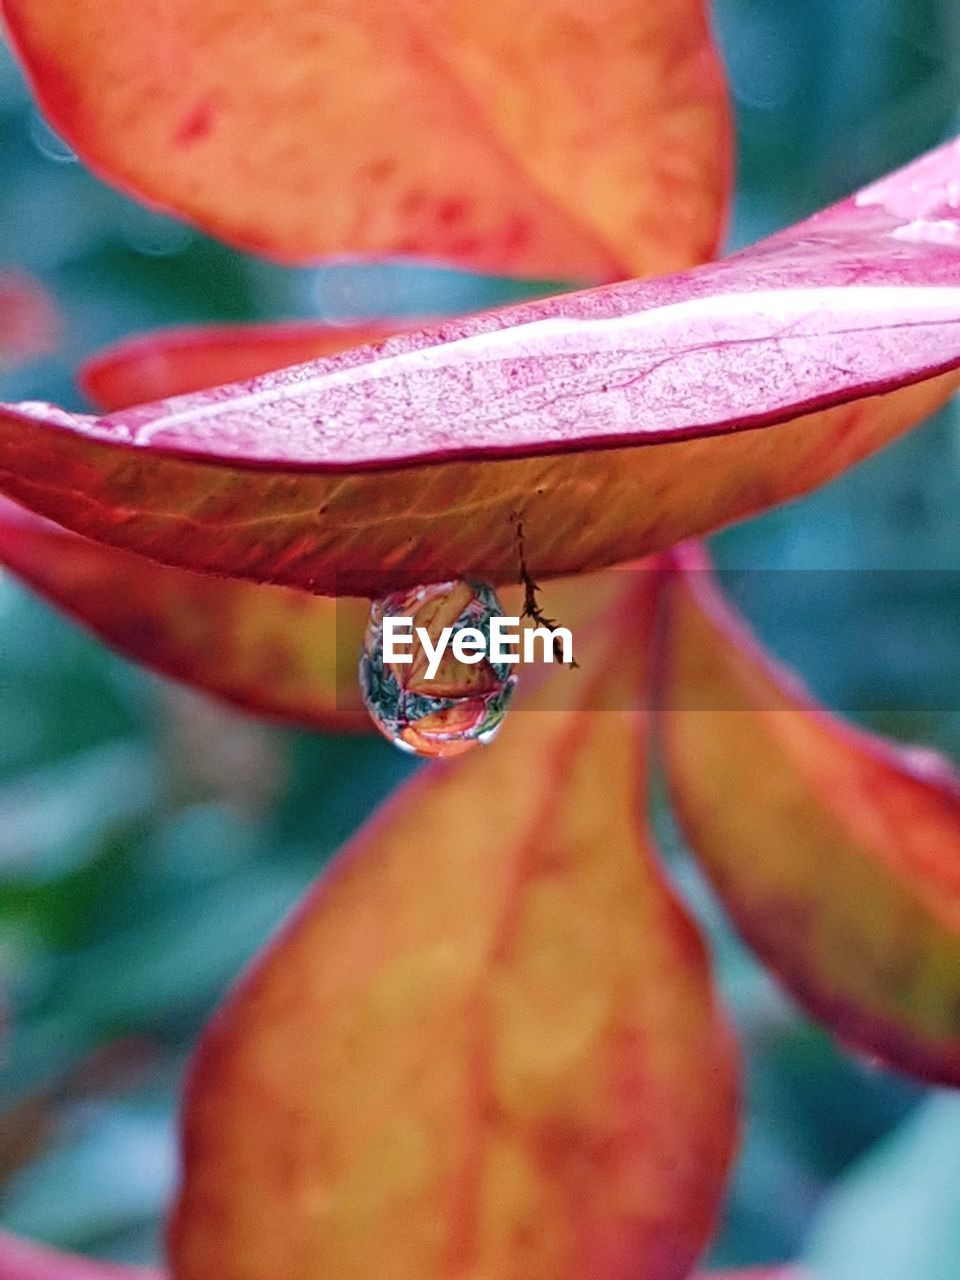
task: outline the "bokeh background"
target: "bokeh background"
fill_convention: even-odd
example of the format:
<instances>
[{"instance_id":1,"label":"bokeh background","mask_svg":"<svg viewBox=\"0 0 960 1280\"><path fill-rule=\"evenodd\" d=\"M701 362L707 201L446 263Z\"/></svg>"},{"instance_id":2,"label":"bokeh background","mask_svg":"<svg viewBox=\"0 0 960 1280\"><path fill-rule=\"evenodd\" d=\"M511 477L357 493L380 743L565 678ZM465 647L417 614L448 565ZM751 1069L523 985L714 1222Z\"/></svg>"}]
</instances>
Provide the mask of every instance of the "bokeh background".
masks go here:
<instances>
[{"instance_id":1,"label":"bokeh background","mask_svg":"<svg viewBox=\"0 0 960 1280\"><path fill-rule=\"evenodd\" d=\"M175 1172L174 1108L180 1075L196 1032L231 980L337 847L412 766L379 740L340 740L264 727L130 667L3 578L0 582L0 984L6 1006L0 1101L0 1208L5 1227L58 1245L129 1261L152 1261ZM800 1014L737 944L686 857L667 816L656 822L672 867L711 932L723 984L747 1046L748 1094L743 1150L712 1261L722 1266L800 1256L814 1260L824 1280L956 1280L960 1275L960 1098L919 1089L845 1054ZM824 698L888 733L934 744L960 761L960 429L950 411L830 488L714 540L731 588L774 651L793 662ZM26 269L41 279L62 308L63 328L54 354L0 376L1 398L43 398L85 408L72 378L81 357L130 331L178 322L471 310L519 297L518 285L414 268L287 270L245 258L110 191L88 173L37 114L9 54L0 49L0 264ZM960 7L947 0L724 0L715 12L739 114L740 179L730 245L741 245L835 198L960 128Z\"/></svg>"}]
</instances>

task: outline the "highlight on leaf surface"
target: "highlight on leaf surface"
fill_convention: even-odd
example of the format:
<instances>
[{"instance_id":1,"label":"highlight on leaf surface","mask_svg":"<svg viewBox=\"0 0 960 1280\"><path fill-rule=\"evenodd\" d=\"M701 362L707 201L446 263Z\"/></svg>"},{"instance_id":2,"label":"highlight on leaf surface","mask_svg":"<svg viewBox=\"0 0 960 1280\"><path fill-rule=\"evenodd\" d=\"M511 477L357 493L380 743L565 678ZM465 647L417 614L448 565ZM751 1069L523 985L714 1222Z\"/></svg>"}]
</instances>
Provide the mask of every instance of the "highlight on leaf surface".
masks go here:
<instances>
[{"instance_id":1,"label":"highlight on leaf surface","mask_svg":"<svg viewBox=\"0 0 960 1280\"><path fill-rule=\"evenodd\" d=\"M157 330L120 341L88 360L81 368L79 382L97 406L108 411L238 381L362 345L380 342L390 335L418 326L418 321L399 319L341 326L319 321L302 321L187 327Z\"/></svg>"},{"instance_id":2,"label":"highlight on leaf surface","mask_svg":"<svg viewBox=\"0 0 960 1280\"><path fill-rule=\"evenodd\" d=\"M960 1084L960 779L946 761L924 750L899 747L840 721L813 702L793 677L766 657L716 591L704 563L695 553L683 553L686 570L671 580L661 688L662 734L670 793L687 838L745 939L797 998L851 1047L906 1072L940 1083Z\"/></svg>"},{"instance_id":3,"label":"highlight on leaf surface","mask_svg":"<svg viewBox=\"0 0 960 1280\"><path fill-rule=\"evenodd\" d=\"M94 421L32 404L0 411L0 490L74 531L181 567L331 593L377 595L418 583L474 576L498 584L518 575L517 514L523 517L528 569L538 580L632 559L810 490L896 437L939 406L960 381L960 247L944 228L960 228L942 209L935 235L905 220L905 201L926 211L960 176L959 146L953 142L893 178L742 254L683 275L567 295L445 324L237 385L127 409ZM878 203L877 189L899 192L890 208Z\"/></svg>"},{"instance_id":4,"label":"highlight on leaf surface","mask_svg":"<svg viewBox=\"0 0 960 1280\"><path fill-rule=\"evenodd\" d=\"M728 1030L716 1003L702 942L666 884L640 820L644 751L643 724L635 713L581 707L635 705L653 596L648 591L582 637L581 669L553 671L549 711L532 701L512 711L495 748L431 766L405 787L352 843L230 997L202 1039L185 1095L184 1181L169 1244L175 1280L310 1280L333 1274L340 1280L443 1280L466 1273L516 1280L674 1280L687 1275L712 1226L733 1142L736 1075ZM568 691L558 710L555 681Z\"/></svg>"},{"instance_id":5,"label":"highlight on leaf surface","mask_svg":"<svg viewBox=\"0 0 960 1280\"><path fill-rule=\"evenodd\" d=\"M236 244L290 262L334 254L412 254L509 275L589 280L683 268L712 255L721 232L730 178L730 129L723 72L712 44L703 0L597 0L588 7L555 0L503 0L493 8L468 1L318 5L311 0L277 0L268 11L240 0L147 0L4 0L9 30L49 121L93 168L111 182Z\"/></svg>"}]
</instances>

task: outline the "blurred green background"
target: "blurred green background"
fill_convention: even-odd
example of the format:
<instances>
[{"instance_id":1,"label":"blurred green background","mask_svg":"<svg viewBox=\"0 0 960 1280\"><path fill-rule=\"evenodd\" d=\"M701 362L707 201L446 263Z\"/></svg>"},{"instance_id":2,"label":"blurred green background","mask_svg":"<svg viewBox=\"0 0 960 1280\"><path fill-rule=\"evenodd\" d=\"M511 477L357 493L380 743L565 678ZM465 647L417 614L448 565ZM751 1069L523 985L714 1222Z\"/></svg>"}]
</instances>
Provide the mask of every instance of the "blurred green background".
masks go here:
<instances>
[{"instance_id":1,"label":"blurred green background","mask_svg":"<svg viewBox=\"0 0 960 1280\"><path fill-rule=\"evenodd\" d=\"M235 716L115 659L6 578L0 580L0 983L7 1006L0 1119L0 1204L4 1226L59 1245L128 1261L153 1260L175 1169L173 1114L178 1081L194 1035L224 989L338 845L412 767L381 741L341 741L275 729ZM675 871L712 933L726 995L743 1032L749 1076L743 1151L713 1259L719 1266L807 1255L825 1280L956 1280L960 1273L960 1099L921 1090L844 1054L803 1018L735 942L662 813L657 828ZM715 541L723 564L742 570L729 583L766 639L828 699L888 732L960 755L960 440L951 412L815 497L728 532ZM245 258L104 188L41 121L9 56L0 49L0 262L35 272L62 306L65 330L55 355L0 376L2 398L42 398L82 407L72 376L82 356L125 333L174 322L475 309L519 296L519 286L404 266L290 271ZM848 191L960 128L960 9L947 0L724 0L716 16L738 106L740 177L731 244L744 243Z\"/></svg>"}]
</instances>

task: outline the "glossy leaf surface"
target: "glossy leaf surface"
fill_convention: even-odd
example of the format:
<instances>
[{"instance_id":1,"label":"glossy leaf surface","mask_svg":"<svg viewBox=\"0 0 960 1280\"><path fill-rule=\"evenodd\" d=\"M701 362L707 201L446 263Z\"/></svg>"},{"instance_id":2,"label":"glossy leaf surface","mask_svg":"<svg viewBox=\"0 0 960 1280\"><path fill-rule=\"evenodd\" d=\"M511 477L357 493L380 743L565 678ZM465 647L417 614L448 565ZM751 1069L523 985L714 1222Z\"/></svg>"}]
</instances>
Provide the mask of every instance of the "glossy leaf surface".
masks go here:
<instances>
[{"instance_id":1,"label":"glossy leaf surface","mask_svg":"<svg viewBox=\"0 0 960 1280\"><path fill-rule=\"evenodd\" d=\"M904 1071L944 1083L960 1084L960 779L944 760L920 749L901 748L845 724L813 703L791 675L769 661L722 601L702 564L672 581L662 700L665 748L671 792L687 838L746 940L793 994L851 1046Z\"/></svg>"},{"instance_id":2,"label":"glossy leaf surface","mask_svg":"<svg viewBox=\"0 0 960 1280\"><path fill-rule=\"evenodd\" d=\"M559 575L630 559L810 490L897 436L940 404L956 384L960 350L960 248L943 228L960 226L941 209L935 234L904 220L908 199L918 211L949 199L960 174L960 151L954 142L878 187L723 263L674 277L563 296L436 327L233 387L133 408L93 421L39 406L10 407L0 418L0 486L9 496L81 533L183 567L328 592L378 595L401 586L474 574L495 582L515 580L518 565L517 514L523 512L528 566L535 576Z\"/></svg>"},{"instance_id":3,"label":"glossy leaf surface","mask_svg":"<svg viewBox=\"0 0 960 1280\"><path fill-rule=\"evenodd\" d=\"M240 380L382 340L394 333L415 327L415 322L394 321L342 327L328 323L297 321L257 324L185 327L150 332L121 341L87 361L80 373L81 384L98 407L109 411Z\"/></svg>"},{"instance_id":4,"label":"glossy leaf surface","mask_svg":"<svg viewBox=\"0 0 960 1280\"><path fill-rule=\"evenodd\" d=\"M268 12L239 0L147 0L4 0L9 27L50 122L103 177L243 247L291 261L341 253L416 254L510 275L589 280L681 268L710 256L717 244L727 197L730 143L724 82L701 0L598 0L588 8L562 0L503 0L493 8L469 0L356 4L274 0Z\"/></svg>"},{"instance_id":5,"label":"glossy leaf surface","mask_svg":"<svg viewBox=\"0 0 960 1280\"><path fill-rule=\"evenodd\" d=\"M601 698L615 708L634 703L650 599L647 594L616 620L608 618L581 643L580 670L559 669L543 686L565 682L564 709L512 709L495 746L425 770L364 829L226 1003L201 1043L185 1098L185 1181L170 1240L175 1280L369 1279L441 1280L470 1274L508 1280L677 1280L687 1274L713 1221L733 1138L734 1076L729 1036L715 1003L702 944L665 883L640 824L643 746L638 717L622 710L581 711Z\"/></svg>"}]
</instances>

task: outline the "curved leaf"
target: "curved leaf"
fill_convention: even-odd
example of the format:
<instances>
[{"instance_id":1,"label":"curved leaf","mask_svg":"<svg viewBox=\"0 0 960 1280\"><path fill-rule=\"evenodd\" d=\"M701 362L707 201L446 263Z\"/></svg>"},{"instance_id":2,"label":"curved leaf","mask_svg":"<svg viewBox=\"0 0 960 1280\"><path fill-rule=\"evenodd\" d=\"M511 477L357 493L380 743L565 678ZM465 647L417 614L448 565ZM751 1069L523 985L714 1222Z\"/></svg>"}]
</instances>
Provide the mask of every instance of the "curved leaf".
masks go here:
<instances>
[{"instance_id":1,"label":"curved leaf","mask_svg":"<svg viewBox=\"0 0 960 1280\"><path fill-rule=\"evenodd\" d=\"M356 669L358 652L369 610L366 600L333 600L293 590L201 575L162 565L77 536L6 501L0 499L0 563L119 652L163 674L198 687L244 709L315 729L366 730L371 726L359 694Z\"/></svg>"},{"instance_id":2,"label":"curved leaf","mask_svg":"<svg viewBox=\"0 0 960 1280\"><path fill-rule=\"evenodd\" d=\"M416 254L513 275L586 280L682 268L710 256L716 246L728 192L730 133L723 76L709 36L703 0L598 0L588 9L552 0L502 0L494 7L458 2L317 5L310 0L276 0L269 12L238 0L128 4L125 0L4 0L9 29L50 122L98 172L121 187L244 247L292 262L337 253Z\"/></svg>"},{"instance_id":3,"label":"curved leaf","mask_svg":"<svg viewBox=\"0 0 960 1280\"><path fill-rule=\"evenodd\" d=\"M301 321L173 328L138 335L117 343L88 360L80 370L80 384L97 405L109 411L245 379L365 344L374 344L396 333L416 327L416 321L395 320L343 326L316 321Z\"/></svg>"},{"instance_id":4,"label":"curved leaf","mask_svg":"<svg viewBox=\"0 0 960 1280\"><path fill-rule=\"evenodd\" d=\"M368 614L367 602L333 601L284 589L219 578L212 580L84 539L9 502L0 500L0 561L33 588L125 656L245 709L314 728L356 731L373 729L360 697L355 666ZM185 327L139 334L101 351L81 367L80 383L95 402L110 410L228 382L376 341L413 325L397 320L356 327L309 321Z\"/></svg>"},{"instance_id":5,"label":"curved leaf","mask_svg":"<svg viewBox=\"0 0 960 1280\"><path fill-rule=\"evenodd\" d=\"M689 841L746 940L795 996L853 1047L906 1072L944 1083L960 1084L960 779L945 761L924 750L900 748L839 721L811 701L792 676L770 663L720 597L701 563L686 553L687 572L672 580L662 697L664 740L671 793Z\"/></svg>"},{"instance_id":6,"label":"curved leaf","mask_svg":"<svg viewBox=\"0 0 960 1280\"><path fill-rule=\"evenodd\" d=\"M182 567L333 593L378 595L405 585L475 574L497 583L517 578L519 513L524 517L527 565L534 576L560 575L632 559L809 490L896 437L941 404L960 379L960 345L960 248L941 229L926 240L904 240L904 219L859 196L733 259L683 275L554 298L459 321L234 386L145 405L92 421L31 404L0 412L0 488L15 500L83 534ZM927 187L932 157L899 175L921 209L960 175L960 149L954 142L936 154L936 182Z\"/></svg>"},{"instance_id":7,"label":"curved leaf","mask_svg":"<svg viewBox=\"0 0 960 1280\"><path fill-rule=\"evenodd\" d=\"M358 654L370 611L367 600L326 598L290 589L204 575L167 566L78 536L4 499L0 499L0 564L123 656L250 712L313 729L354 732L373 728L360 698L357 670ZM543 597L546 609L566 626L586 622L620 592L621 583L613 576L555 581ZM505 614L520 615L524 596L518 586L500 592Z\"/></svg>"},{"instance_id":8,"label":"curved leaf","mask_svg":"<svg viewBox=\"0 0 960 1280\"><path fill-rule=\"evenodd\" d=\"M144 1268L119 1265L96 1261L74 1254L67 1254L22 1240L6 1233L0 1233L0 1280L164 1280L160 1272Z\"/></svg>"},{"instance_id":9,"label":"curved leaf","mask_svg":"<svg viewBox=\"0 0 960 1280\"><path fill-rule=\"evenodd\" d=\"M581 638L579 671L559 670L540 689L552 710L531 703L510 713L495 747L425 769L352 844L231 996L201 1042L186 1093L183 1187L170 1238L176 1280L370 1279L449 1280L469 1273L516 1280L676 1280L687 1274L713 1220L732 1143L735 1075L728 1032L717 1011L701 941L668 890L638 819L643 748L638 717L620 710L583 711L581 705L633 705L651 599L646 595Z\"/></svg>"}]
</instances>

